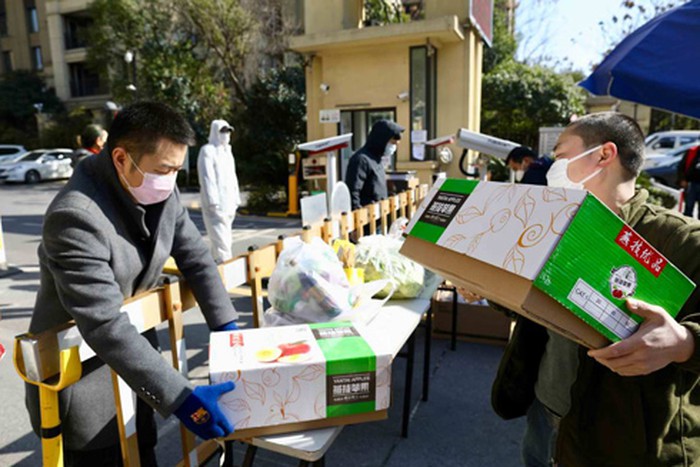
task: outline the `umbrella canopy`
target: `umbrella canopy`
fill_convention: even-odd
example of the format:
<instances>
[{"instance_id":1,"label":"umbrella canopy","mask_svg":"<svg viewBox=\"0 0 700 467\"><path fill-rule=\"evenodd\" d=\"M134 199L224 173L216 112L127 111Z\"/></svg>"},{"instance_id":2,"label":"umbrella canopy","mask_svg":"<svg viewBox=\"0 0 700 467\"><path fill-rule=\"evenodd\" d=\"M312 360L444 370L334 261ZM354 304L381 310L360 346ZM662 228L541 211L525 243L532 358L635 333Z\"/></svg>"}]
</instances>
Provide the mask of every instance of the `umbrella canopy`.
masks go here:
<instances>
[{"instance_id":1,"label":"umbrella canopy","mask_svg":"<svg viewBox=\"0 0 700 467\"><path fill-rule=\"evenodd\" d=\"M700 0L692 0L685 4L663 13L636 30L621 42L604 60L591 75L579 84L596 95L606 95L694 117L700 119Z\"/></svg>"}]
</instances>

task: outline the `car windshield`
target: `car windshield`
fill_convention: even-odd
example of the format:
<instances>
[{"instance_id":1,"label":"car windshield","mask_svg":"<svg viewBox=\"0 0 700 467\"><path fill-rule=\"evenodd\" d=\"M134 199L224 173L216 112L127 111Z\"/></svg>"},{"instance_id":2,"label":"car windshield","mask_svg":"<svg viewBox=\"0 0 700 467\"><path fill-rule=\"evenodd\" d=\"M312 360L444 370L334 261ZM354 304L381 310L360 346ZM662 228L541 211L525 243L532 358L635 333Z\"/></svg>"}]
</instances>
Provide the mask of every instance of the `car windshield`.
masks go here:
<instances>
[{"instance_id":1,"label":"car windshield","mask_svg":"<svg viewBox=\"0 0 700 467\"><path fill-rule=\"evenodd\" d=\"M25 154L19 157L16 161L18 162L35 161L45 153L45 151L33 151Z\"/></svg>"}]
</instances>

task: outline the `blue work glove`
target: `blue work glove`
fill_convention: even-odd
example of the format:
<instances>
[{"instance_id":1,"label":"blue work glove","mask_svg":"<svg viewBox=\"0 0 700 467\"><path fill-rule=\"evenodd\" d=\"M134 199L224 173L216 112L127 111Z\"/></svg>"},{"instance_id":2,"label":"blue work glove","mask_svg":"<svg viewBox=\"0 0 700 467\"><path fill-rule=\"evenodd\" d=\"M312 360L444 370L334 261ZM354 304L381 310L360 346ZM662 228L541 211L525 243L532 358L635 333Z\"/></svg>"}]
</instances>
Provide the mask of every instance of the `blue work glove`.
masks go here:
<instances>
[{"instance_id":1,"label":"blue work glove","mask_svg":"<svg viewBox=\"0 0 700 467\"><path fill-rule=\"evenodd\" d=\"M218 405L218 398L223 394L233 390L236 385L231 381L219 384L206 386L198 386L194 390L174 412L186 428L202 439L206 440L218 437L223 437L228 435L234 431L234 428L221 411Z\"/></svg>"},{"instance_id":2,"label":"blue work glove","mask_svg":"<svg viewBox=\"0 0 700 467\"><path fill-rule=\"evenodd\" d=\"M218 332L219 331L232 331L239 330L239 329L235 321L231 321L231 322L225 324L214 329L214 331Z\"/></svg>"}]
</instances>

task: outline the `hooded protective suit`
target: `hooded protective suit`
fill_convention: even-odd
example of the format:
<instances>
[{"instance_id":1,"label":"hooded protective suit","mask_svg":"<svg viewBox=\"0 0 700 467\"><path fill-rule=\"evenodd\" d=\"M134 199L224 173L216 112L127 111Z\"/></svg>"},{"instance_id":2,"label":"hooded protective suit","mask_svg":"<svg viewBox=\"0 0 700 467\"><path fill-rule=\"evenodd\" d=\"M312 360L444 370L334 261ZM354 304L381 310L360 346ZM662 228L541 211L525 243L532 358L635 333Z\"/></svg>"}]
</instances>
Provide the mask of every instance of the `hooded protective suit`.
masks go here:
<instances>
[{"instance_id":1,"label":"hooded protective suit","mask_svg":"<svg viewBox=\"0 0 700 467\"><path fill-rule=\"evenodd\" d=\"M349 161L345 178L345 182L349 189L351 196L351 202L353 210L380 200L387 198L386 174L382 161L387 145L391 139L400 140L404 128L392 121L386 120L380 120L374 124L367 138L366 144L354 154Z\"/></svg>"},{"instance_id":2,"label":"hooded protective suit","mask_svg":"<svg viewBox=\"0 0 700 467\"><path fill-rule=\"evenodd\" d=\"M237 209L241 202L239 185L235 169L235 163L229 142L232 128L225 120L214 120L211 124L208 144L204 145L200 150L197 163L203 219L207 233L210 239L212 254L217 263L231 258L231 229Z\"/></svg>"}]
</instances>

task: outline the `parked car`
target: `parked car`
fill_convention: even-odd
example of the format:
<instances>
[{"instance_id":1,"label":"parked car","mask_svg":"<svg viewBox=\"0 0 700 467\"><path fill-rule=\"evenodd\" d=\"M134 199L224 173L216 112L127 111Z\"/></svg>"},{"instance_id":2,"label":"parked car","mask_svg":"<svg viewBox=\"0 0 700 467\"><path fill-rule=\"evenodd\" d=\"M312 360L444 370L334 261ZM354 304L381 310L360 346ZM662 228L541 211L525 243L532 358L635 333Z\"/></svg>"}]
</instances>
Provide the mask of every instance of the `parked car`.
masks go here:
<instances>
[{"instance_id":1,"label":"parked car","mask_svg":"<svg viewBox=\"0 0 700 467\"><path fill-rule=\"evenodd\" d=\"M0 162L0 180L7 182L15 182L36 183L43 180L47 180L69 178L73 172L71 165L71 154L74 152L70 149L57 148L59 149L41 149L28 152L11 162Z\"/></svg>"},{"instance_id":2,"label":"parked car","mask_svg":"<svg viewBox=\"0 0 700 467\"><path fill-rule=\"evenodd\" d=\"M678 189L678 165L687 151L697 146L700 146L700 140L693 143L687 144L668 153L657 159L657 163L650 167L645 168L644 172L657 181L663 184Z\"/></svg>"},{"instance_id":3,"label":"parked car","mask_svg":"<svg viewBox=\"0 0 700 467\"><path fill-rule=\"evenodd\" d=\"M700 140L700 131L696 130L675 130L671 131L667 131L654 133L648 136L645 140L645 146L648 157L653 154L662 154L690 143Z\"/></svg>"},{"instance_id":4,"label":"parked car","mask_svg":"<svg viewBox=\"0 0 700 467\"><path fill-rule=\"evenodd\" d=\"M0 147L0 162L6 162L11 161L26 153L27 151L24 146L18 145L6 145L2 144Z\"/></svg>"}]
</instances>

